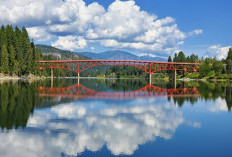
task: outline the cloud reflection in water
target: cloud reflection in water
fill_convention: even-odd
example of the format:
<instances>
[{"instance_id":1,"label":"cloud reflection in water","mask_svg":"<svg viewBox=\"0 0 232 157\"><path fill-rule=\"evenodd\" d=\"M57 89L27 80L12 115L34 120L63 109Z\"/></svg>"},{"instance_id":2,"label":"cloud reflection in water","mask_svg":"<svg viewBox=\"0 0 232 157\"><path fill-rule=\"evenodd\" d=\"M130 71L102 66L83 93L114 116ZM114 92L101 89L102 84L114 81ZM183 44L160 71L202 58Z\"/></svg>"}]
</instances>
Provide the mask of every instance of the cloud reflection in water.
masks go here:
<instances>
[{"instance_id":1,"label":"cloud reflection in water","mask_svg":"<svg viewBox=\"0 0 232 157\"><path fill-rule=\"evenodd\" d=\"M144 100L146 99L135 99L128 104L122 105L114 104L107 104L107 102L98 102L100 106L92 105L82 101L78 101L75 103L63 104L46 109L36 110L33 116L31 116L28 122L28 128L23 131L9 131L9 133L0 133L0 155L9 156L22 156L27 157L31 156L35 157L54 156L59 156L61 152L71 155L76 155L83 152L87 149L91 151L99 151L104 145L115 155L123 154L126 155L132 155L138 146L144 144L149 141L155 141L157 137L168 139L172 138L172 137L179 125L183 123L184 121L182 114L173 104L169 103L158 105L154 99Z\"/></svg>"}]
</instances>

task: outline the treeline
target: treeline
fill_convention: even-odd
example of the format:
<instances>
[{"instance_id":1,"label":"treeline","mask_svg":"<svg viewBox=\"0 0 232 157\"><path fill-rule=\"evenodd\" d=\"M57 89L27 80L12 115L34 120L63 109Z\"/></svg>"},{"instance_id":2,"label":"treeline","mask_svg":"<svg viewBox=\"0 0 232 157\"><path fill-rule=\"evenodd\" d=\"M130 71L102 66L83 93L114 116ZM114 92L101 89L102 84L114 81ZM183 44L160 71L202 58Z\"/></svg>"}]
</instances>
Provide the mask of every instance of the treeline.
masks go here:
<instances>
[{"instance_id":1,"label":"treeline","mask_svg":"<svg viewBox=\"0 0 232 157\"><path fill-rule=\"evenodd\" d=\"M148 77L146 73L143 71L137 68L123 65L122 66L120 65L114 65L116 66L111 66L105 73L105 77L124 78L123 77L131 78L138 77L144 78Z\"/></svg>"},{"instance_id":2,"label":"treeline","mask_svg":"<svg viewBox=\"0 0 232 157\"><path fill-rule=\"evenodd\" d=\"M193 54L189 56L186 57L184 53L181 51L177 54L176 52L174 56L174 57L169 56L168 61L169 62L179 62L198 63L202 63L202 64L199 69L199 72L178 72L179 76L189 78L194 78L215 79L232 79L232 49L231 47L228 51L228 53L226 59L218 60L217 61L216 57L212 58L203 58L199 59L199 58L197 55Z\"/></svg>"},{"instance_id":3,"label":"treeline","mask_svg":"<svg viewBox=\"0 0 232 157\"><path fill-rule=\"evenodd\" d=\"M184 62L193 63L197 63L201 62L201 61L198 56L198 55L193 54L189 56L186 57L183 51L181 51L177 54L176 52L174 55L173 60L171 56L169 56L168 61L169 62L173 62L171 61L176 62Z\"/></svg>"},{"instance_id":4,"label":"treeline","mask_svg":"<svg viewBox=\"0 0 232 157\"><path fill-rule=\"evenodd\" d=\"M41 53L35 47L34 43L30 41L28 34L28 33L25 27L22 27L22 29L20 29L16 26L15 28L9 25L6 26L2 25L0 31L0 73L12 75L17 75L19 76L31 74L39 74L39 71L35 61L40 59L41 55Z\"/></svg>"}]
</instances>

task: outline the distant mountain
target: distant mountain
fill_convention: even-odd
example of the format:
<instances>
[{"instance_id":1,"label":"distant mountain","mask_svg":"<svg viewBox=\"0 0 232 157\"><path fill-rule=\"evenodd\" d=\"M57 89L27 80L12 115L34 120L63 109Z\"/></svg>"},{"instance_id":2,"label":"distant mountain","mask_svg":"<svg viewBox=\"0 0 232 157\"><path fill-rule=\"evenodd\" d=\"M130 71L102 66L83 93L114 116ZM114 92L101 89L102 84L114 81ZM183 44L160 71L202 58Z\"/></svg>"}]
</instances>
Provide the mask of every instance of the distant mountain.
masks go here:
<instances>
[{"instance_id":1,"label":"distant mountain","mask_svg":"<svg viewBox=\"0 0 232 157\"><path fill-rule=\"evenodd\" d=\"M116 59L133 60L138 60L155 61L166 61L168 60L162 57L158 57L153 55L148 54L144 54L140 56L135 55L125 51L116 50L112 50L110 51L103 52L101 53L85 52L81 52L77 53L77 54L88 57L88 58L95 59Z\"/></svg>"},{"instance_id":2,"label":"distant mountain","mask_svg":"<svg viewBox=\"0 0 232 157\"><path fill-rule=\"evenodd\" d=\"M138 56L138 60L152 61L157 61L166 62L167 60L167 58L155 56L150 54L143 54L145 55Z\"/></svg>"},{"instance_id":3,"label":"distant mountain","mask_svg":"<svg viewBox=\"0 0 232 157\"><path fill-rule=\"evenodd\" d=\"M68 51L61 50L51 46L45 45L36 45L36 49L37 47L42 53L42 55L50 55L54 57L59 60L70 60L68 59L75 60L82 60L91 59L89 58L76 53Z\"/></svg>"},{"instance_id":4,"label":"distant mountain","mask_svg":"<svg viewBox=\"0 0 232 157\"><path fill-rule=\"evenodd\" d=\"M36 45L37 48L41 51L43 55L50 55L58 59L59 60L70 60L68 59L77 60L96 59L107 59L132 60L137 60L156 61L166 61L168 60L162 57L158 57L150 54L143 54L139 56L133 54L125 51L115 50L108 51L99 53L87 52L78 52L78 53L62 50L56 48L51 46L45 45Z\"/></svg>"}]
</instances>

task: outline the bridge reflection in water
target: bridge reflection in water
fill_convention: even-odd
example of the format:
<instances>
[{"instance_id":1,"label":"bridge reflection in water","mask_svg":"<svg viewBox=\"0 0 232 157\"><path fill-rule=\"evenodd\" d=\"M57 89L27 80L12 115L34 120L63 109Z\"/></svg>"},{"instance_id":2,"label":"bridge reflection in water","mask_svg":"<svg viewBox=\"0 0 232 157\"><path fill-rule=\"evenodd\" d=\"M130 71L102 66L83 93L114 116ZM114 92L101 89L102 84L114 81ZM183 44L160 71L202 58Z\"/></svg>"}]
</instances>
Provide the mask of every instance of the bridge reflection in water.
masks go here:
<instances>
[{"instance_id":1,"label":"bridge reflection in water","mask_svg":"<svg viewBox=\"0 0 232 157\"><path fill-rule=\"evenodd\" d=\"M97 91L93 89L88 88L79 83L74 85L66 87L60 87L56 88L52 87L40 87L39 90L40 93L39 96L44 97L54 97L75 98L86 98L107 99L127 99L145 97L196 97L200 97L200 95L197 88L172 88L168 89L166 88L162 88L152 85L147 85L140 89L132 91L121 92L107 91Z\"/></svg>"}]
</instances>

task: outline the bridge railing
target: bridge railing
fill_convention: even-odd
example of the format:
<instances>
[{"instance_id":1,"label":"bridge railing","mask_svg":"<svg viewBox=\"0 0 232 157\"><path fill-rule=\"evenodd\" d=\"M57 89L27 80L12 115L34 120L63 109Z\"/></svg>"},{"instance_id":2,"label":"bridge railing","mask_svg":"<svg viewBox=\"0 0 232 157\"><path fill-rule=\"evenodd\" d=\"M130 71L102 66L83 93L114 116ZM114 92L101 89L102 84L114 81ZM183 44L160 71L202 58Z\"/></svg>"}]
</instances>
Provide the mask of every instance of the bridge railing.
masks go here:
<instances>
[{"instance_id":1,"label":"bridge railing","mask_svg":"<svg viewBox=\"0 0 232 157\"><path fill-rule=\"evenodd\" d=\"M41 69L65 69L73 71L79 74L83 71L96 66L109 65L120 65L131 66L139 69L149 74L164 70L181 71L198 71L199 67L202 63L192 63L172 62L162 62L150 61L130 60L40 60L42 61L38 61L40 70Z\"/></svg>"}]
</instances>

